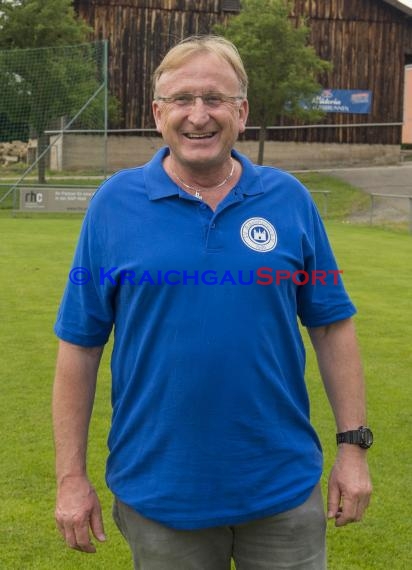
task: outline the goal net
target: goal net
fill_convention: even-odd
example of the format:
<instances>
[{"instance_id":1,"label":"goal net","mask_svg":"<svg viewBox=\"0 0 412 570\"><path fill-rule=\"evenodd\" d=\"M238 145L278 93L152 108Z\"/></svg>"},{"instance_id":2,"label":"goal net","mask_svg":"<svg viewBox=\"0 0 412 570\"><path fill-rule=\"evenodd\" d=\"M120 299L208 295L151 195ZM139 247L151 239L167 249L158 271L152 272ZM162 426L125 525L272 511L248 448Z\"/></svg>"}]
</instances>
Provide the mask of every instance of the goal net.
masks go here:
<instances>
[{"instance_id":1,"label":"goal net","mask_svg":"<svg viewBox=\"0 0 412 570\"><path fill-rule=\"evenodd\" d=\"M93 130L100 135L92 144L82 145L99 158L93 162L95 173L105 174L105 134L107 130L108 105L107 88L107 48L105 42L94 42L80 45L44 48L0 50L0 176L14 178L16 188L22 182L26 183L29 176L38 183L45 183L49 171L66 171L65 157L82 151L71 145L70 135L86 130ZM6 189L0 187L0 201L10 194L11 188Z\"/></svg>"}]
</instances>

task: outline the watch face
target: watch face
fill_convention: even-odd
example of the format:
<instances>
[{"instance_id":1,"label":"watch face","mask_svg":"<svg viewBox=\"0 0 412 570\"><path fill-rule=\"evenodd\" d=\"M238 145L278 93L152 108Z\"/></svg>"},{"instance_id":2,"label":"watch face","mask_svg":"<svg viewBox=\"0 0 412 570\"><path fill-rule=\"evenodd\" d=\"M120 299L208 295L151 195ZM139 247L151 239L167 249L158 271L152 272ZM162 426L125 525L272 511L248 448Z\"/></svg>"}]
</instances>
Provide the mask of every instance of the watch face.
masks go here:
<instances>
[{"instance_id":1,"label":"watch face","mask_svg":"<svg viewBox=\"0 0 412 570\"><path fill-rule=\"evenodd\" d=\"M360 428L361 436L361 443L359 444L362 448L366 449L370 448L373 442L373 434L372 432L369 428L363 427Z\"/></svg>"}]
</instances>

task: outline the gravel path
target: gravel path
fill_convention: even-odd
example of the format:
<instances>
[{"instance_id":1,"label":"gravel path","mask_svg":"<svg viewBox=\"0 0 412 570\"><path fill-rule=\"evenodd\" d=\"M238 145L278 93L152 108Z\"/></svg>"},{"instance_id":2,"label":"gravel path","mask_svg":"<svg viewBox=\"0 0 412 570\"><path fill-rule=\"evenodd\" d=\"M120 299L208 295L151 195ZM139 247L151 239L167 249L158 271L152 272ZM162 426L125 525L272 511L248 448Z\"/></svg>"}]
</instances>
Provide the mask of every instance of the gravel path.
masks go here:
<instances>
[{"instance_id":1,"label":"gravel path","mask_svg":"<svg viewBox=\"0 0 412 570\"><path fill-rule=\"evenodd\" d=\"M359 188L368 193L385 194L391 195L389 197L374 197L373 218L374 221L388 221L403 222L408 221L410 215L412 215L412 200L407 197L412 195L412 163L405 163L398 166L374 166L353 168L335 169L331 169L326 172L335 177L343 180ZM352 221L370 221L370 213L352 215ZM395 196L406 196L401 199Z\"/></svg>"}]
</instances>

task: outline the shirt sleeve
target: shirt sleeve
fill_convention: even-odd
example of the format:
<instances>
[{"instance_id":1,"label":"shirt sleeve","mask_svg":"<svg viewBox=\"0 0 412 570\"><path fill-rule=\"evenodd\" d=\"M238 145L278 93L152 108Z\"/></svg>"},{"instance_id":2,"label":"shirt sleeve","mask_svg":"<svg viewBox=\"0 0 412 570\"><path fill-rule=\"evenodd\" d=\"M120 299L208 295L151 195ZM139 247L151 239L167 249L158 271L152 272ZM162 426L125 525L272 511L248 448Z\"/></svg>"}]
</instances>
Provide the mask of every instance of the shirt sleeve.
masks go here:
<instances>
[{"instance_id":1,"label":"shirt sleeve","mask_svg":"<svg viewBox=\"0 0 412 570\"><path fill-rule=\"evenodd\" d=\"M69 276L61 302L54 327L54 331L59 338L68 342L86 347L103 346L108 340L112 329L114 312L113 308L114 290L107 284L107 280L101 285L100 267L104 265L102 258L104 250L98 240L89 210L84 220Z\"/></svg>"},{"instance_id":2,"label":"shirt sleeve","mask_svg":"<svg viewBox=\"0 0 412 570\"><path fill-rule=\"evenodd\" d=\"M342 271L338 266L322 221L315 205L312 202L312 221L308 230L304 237L302 246L304 255L305 265L304 275L308 282L298 287L297 298L298 315L303 325L307 327L315 327L322 326L351 317L356 313L356 309L345 289L341 276Z\"/></svg>"}]
</instances>

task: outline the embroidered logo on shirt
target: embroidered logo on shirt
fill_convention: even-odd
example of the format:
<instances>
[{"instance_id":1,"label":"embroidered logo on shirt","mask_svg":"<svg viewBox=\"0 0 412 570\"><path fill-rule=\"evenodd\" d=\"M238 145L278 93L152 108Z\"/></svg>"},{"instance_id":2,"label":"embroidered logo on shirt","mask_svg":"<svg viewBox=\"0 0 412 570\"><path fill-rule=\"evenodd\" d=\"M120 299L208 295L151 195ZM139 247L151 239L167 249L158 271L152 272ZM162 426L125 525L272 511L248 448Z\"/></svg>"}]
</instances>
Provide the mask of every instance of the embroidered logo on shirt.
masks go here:
<instances>
[{"instance_id":1,"label":"embroidered logo on shirt","mask_svg":"<svg viewBox=\"0 0 412 570\"><path fill-rule=\"evenodd\" d=\"M241 226L240 234L243 241L248 247L255 251L262 252L267 252L272 250L276 247L277 241L277 236L276 231L272 224L264 218L255 217L247 220Z\"/></svg>"}]
</instances>

